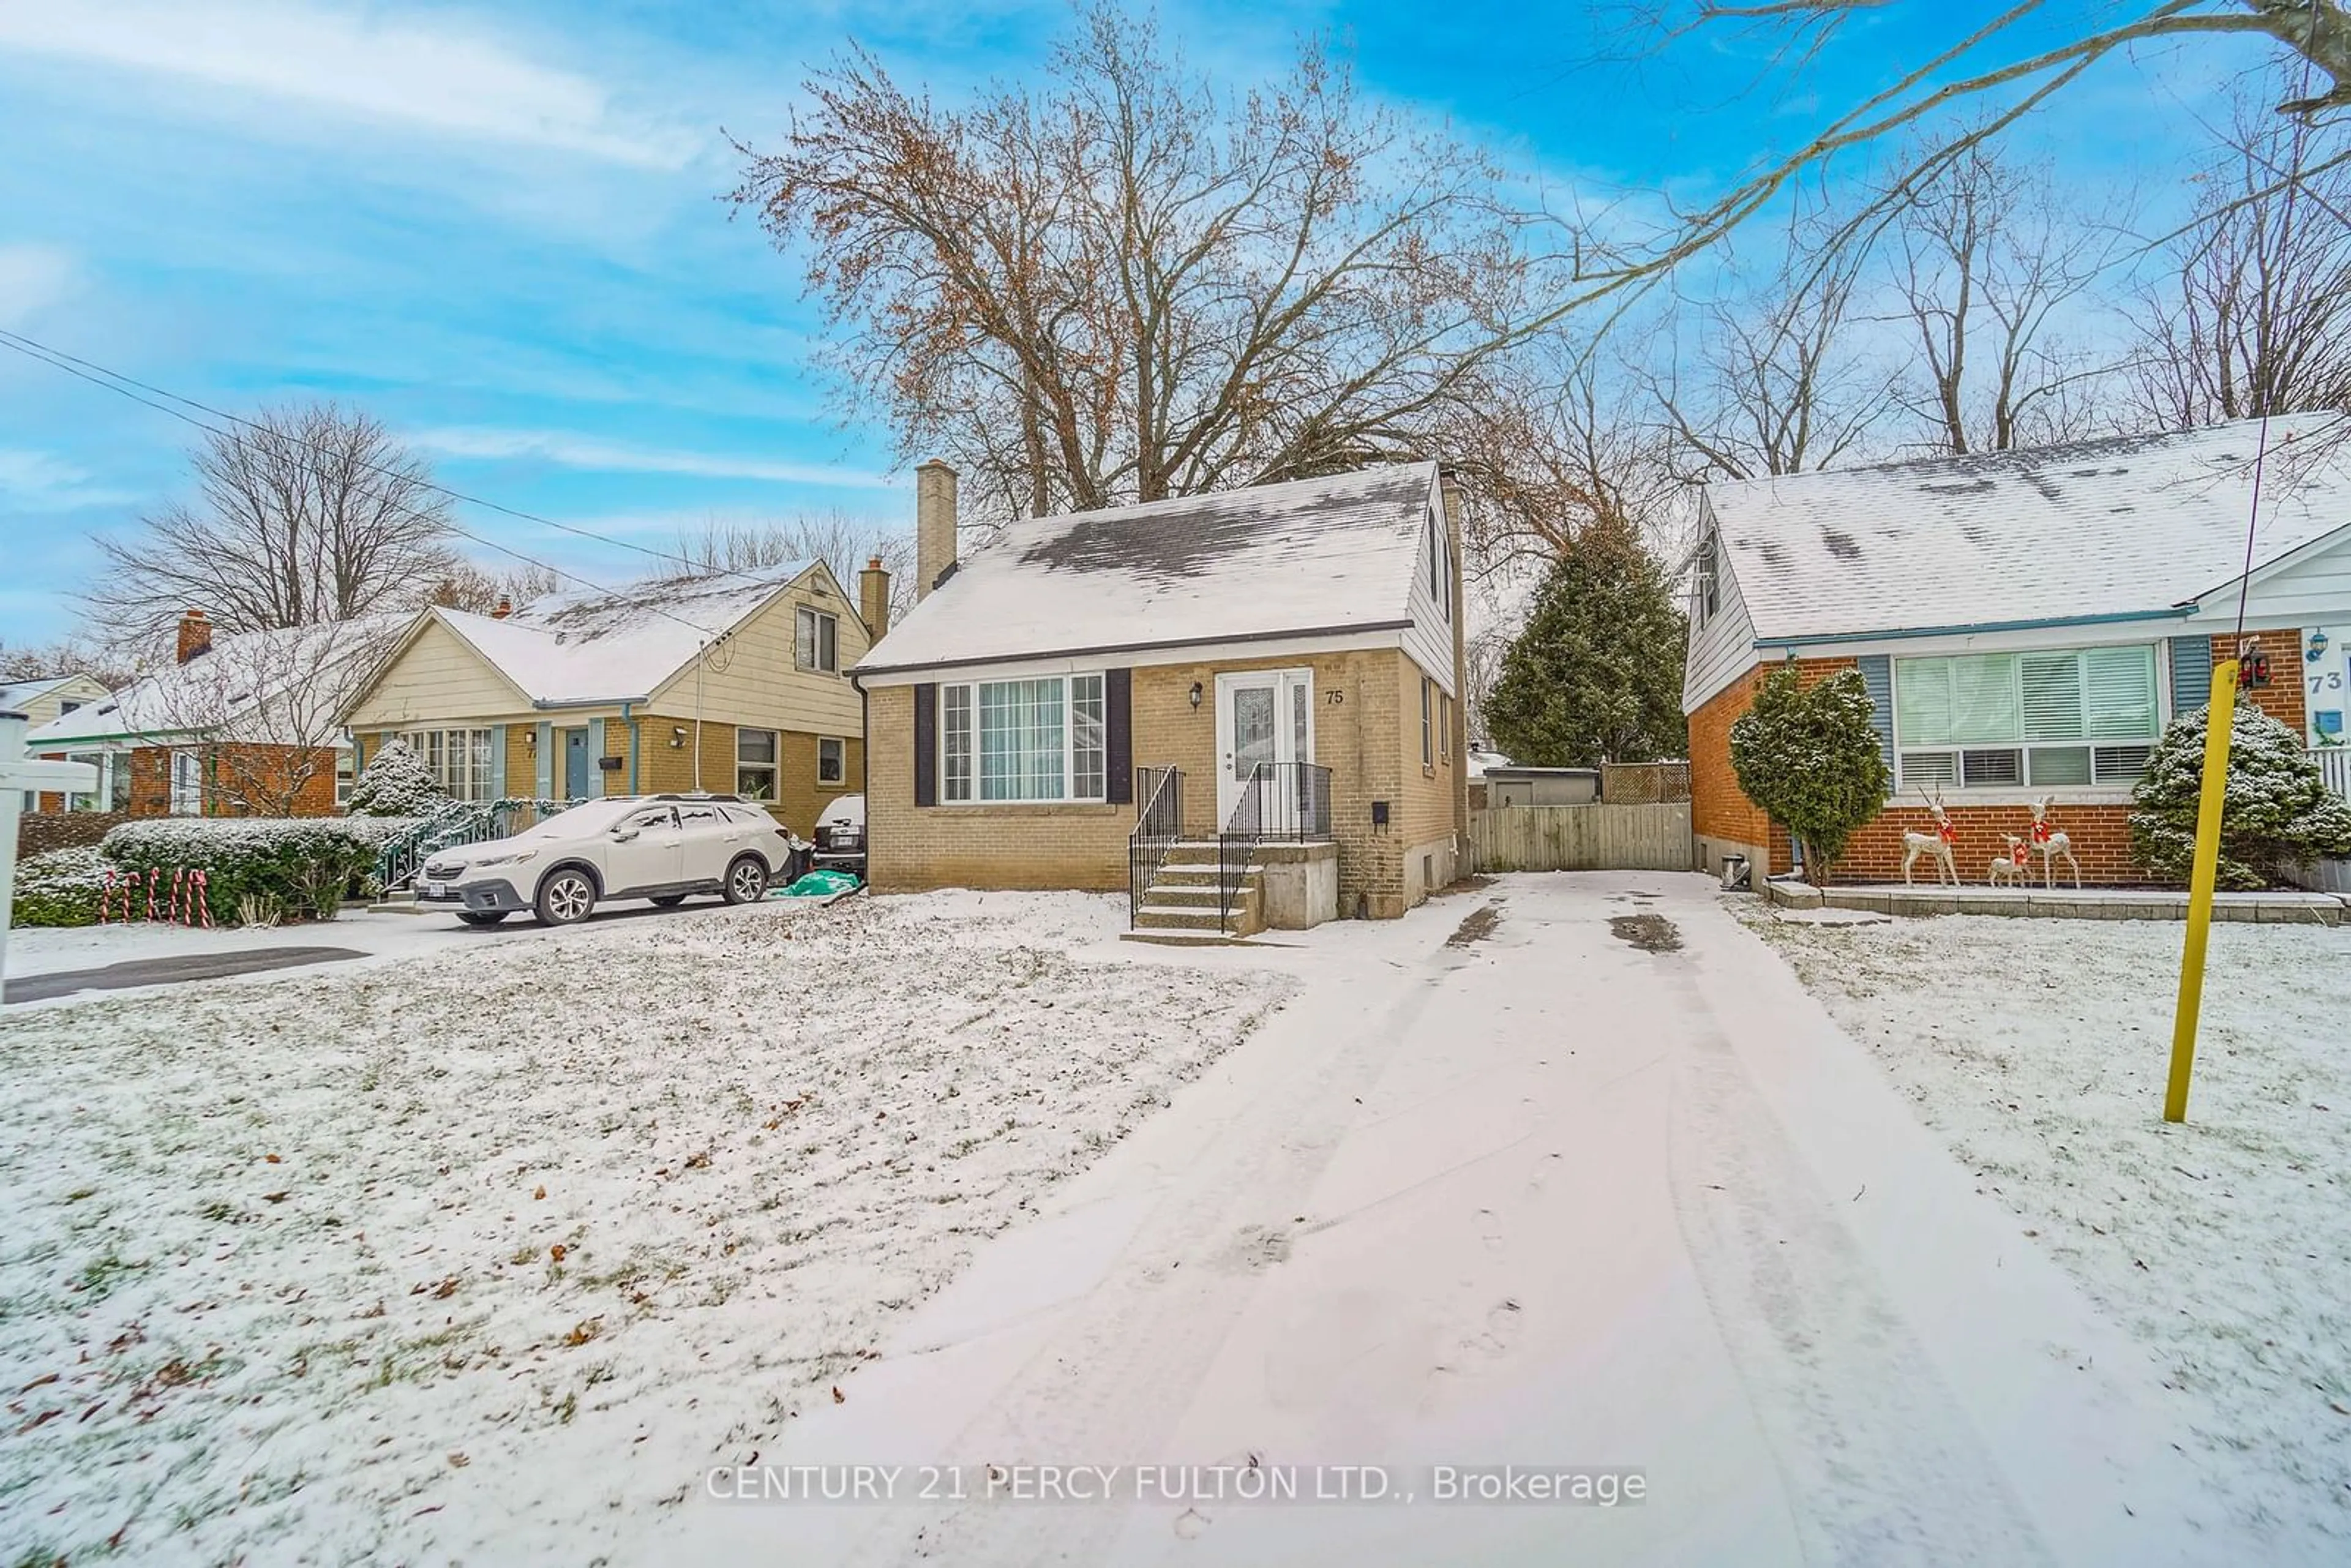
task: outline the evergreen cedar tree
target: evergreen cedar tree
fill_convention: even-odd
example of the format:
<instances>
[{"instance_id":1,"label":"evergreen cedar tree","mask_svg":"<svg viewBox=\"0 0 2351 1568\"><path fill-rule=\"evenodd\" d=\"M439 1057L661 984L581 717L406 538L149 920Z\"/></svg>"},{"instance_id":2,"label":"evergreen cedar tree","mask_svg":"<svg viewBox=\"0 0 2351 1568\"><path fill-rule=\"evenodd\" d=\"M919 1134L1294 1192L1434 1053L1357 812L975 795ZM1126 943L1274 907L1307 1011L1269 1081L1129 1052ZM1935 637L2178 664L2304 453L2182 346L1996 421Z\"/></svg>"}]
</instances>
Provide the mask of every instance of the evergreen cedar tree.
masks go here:
<instances>
[{"instance_id":1,"label":"evergreen cedar tree","mask_svg":"<svg viewBox=\"0 0 2351 1568\"><path fill-rule=\"evenodd\" d=\"M1639 762L1685 756L1687 728L1680 708L1687 627L1663 573L1626 524L1598 521L1581 531L1551 568L1524 628L1507 650L1498 681L1483 706L1491 743L1520 764L1547 767L1592 767L1604 761Z\"/></svg>"},{"instance_id":2,"label":"evergreen cedar tree","mask_svg":"<svg viewBox=\"0 0 2351 1568\"><path fill-rule=\"evenodd\" d=\"M2330 792L2295 731L2249 703L2234 709L2216 883L2223 889L2251 890L2274 884L2290 862L2351 852L2351 805ZM2166 728L2133 795L2138 809L2130 819L2135 857L2152 871L2178 881L2189 880L2194 851L2209 710L2201 707L2179 716Z\"/></svg>"},{"instance_id":3,"label":"evergreen cedar tree","mask_svg":"<svg viewBox=\"0 0 2351 1568\"><path fill-rule=\"evenodd\" d=\"M386 742L355 781L347 803L347 812L354 816L407 817L429 814L446 800L428 765L413 749L396 738Z\"/></svg>"},{"instance_id":4,"label":"evergreen cedar tree","mask_svg":"<svg viewBox=\"0 0 2351 1568\"><path fill-rule=\"evenodd\" d=\"M1873 705L1859 671L1840 670L1806 689L1791 663L1769 676L1750 709L1731 725L1729 757L1742 793L1804 845L1806 875L1818 883L1856 831L1884 810L1891 780L1873 722Z\"/></svg>"}]
</instances>

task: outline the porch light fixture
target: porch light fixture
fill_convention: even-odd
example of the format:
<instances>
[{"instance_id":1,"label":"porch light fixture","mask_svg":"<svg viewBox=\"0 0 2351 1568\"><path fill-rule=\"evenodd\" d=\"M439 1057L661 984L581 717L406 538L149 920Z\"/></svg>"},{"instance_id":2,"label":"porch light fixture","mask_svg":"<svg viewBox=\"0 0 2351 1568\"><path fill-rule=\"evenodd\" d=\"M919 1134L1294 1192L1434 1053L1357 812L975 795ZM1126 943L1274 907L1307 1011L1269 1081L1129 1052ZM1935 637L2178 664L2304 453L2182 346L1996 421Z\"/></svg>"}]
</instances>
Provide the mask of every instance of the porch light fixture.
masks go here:
<instances>
[{"instance_id":1,"label":"porch light fixture","mask_svg":"<svg viewBox=\"0 0 2351 1568\"><path fill-rule=\"evenodd\" d=\"M674 748L684 748L686 737L686 729L682 726L674 726L669 744Z\"/></svg>"},{"instance_id":2,"label":"porch light fixture","mask_svg":"<svg viewBox=\"0 0 2351 1568\"><path fill-rule=\"evenodd\" d=\"M1199 706L1203 699L1203 684L1196 680L1190 685L1188 695L1190 705L1196 711Z\"/></svg>"}]
</instances>

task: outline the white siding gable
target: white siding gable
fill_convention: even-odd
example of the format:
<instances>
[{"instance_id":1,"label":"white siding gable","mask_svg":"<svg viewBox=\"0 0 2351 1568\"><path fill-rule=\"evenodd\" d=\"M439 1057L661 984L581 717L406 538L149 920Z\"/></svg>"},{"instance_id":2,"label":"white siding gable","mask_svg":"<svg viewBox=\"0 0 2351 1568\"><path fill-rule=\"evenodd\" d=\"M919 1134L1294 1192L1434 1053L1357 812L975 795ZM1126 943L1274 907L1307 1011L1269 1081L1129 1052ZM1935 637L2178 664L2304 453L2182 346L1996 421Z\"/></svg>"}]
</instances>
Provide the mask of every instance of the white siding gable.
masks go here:
<instances>
[{"instance_id":1,"label":"white siding gable","mask_svg":"<svg viewBox=\"0 0 2351 1568\"><path fill-rule=\"evenodd\" d=\"M1409 656L1449 695L1457 695L1453 675L1454 631L1448 602L1453 577L1460 563L1450 560L1449 535L1438 486L1432 482L1421 526L1409 594L1410 626L1403 635Z\"/></svg>"},{"instance_id":2,"label":"white siding gable","mask_svg":"<svg viewBox=\"0 0 2351 1568\"><path fill-rule=\"evenodd\" d=\"M1708 615L1702 603L1703 572L1698 564L1693 564L1687 605L1689 630L1683 704L1685 713L1694 712L1757 662L1752 622L1729 552L1716 545L1719 579L1716 609ZM1703 538L1713 538L1714 522L1709 510L1702 517Z\"/></svg>"},{"instance_id":3,"label":"white siding gable","mask_svg":"<svg viewBox=\"0 0 2351 1568\"><path fill-rule=\"evenodd\" d=\"M2351 536L2313 549L2282 563L2269 572L2255 571L2245 602L2245 618L2249 625L2331 625L2351 621ZM2179 629L2192 634L2227 629L2234 625L2238 612L2238 586L2233 582L2201 598L2195 613Z\"/></svg>"}]
</instances>

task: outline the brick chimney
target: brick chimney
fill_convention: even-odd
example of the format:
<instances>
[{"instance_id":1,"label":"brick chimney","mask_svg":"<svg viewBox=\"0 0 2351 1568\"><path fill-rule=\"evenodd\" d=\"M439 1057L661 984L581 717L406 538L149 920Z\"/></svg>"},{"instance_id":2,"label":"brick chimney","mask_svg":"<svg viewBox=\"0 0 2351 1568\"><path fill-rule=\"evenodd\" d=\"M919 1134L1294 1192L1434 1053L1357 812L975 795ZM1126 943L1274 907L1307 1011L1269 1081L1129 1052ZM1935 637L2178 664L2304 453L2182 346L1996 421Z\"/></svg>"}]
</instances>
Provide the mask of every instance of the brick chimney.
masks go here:
<instances>
[{"instance_id":1,"label":"brick chimney","mask_svg":"<svg viewBox=\"0 0 2351 1568\"><path fill-rule=\"evenodd\" d=\"M887 631L889 605L890 575L883 568L879 556L869 559L868 564L859 574L861 616L871 642L879 642Z\"/></svg>"},{"instance_id":2,"label":"brick chimney","mask_svg":"<svg viewBox=\"0 0 2351 1568\"><path fill-rule=\"evenodd\" d=\"M956 565L957 471L943 462L933 458L916 467L917 552L917 600L926 597Z\"/></svg>"},{"instance_id":3,"label":"brick chimney","mask_svg":"<svg viewBox=\"0 0 2351 1568\"><path fill-rule=\"evenodd\" d=\"M212 624L204 610L192 608L185 611L178 624L176 655L178 664L184 664L210 652L212 647Z\"/></svg>"},{"instance_id":4,"label":"brick chimney","mask_svg":"<svg viewBox=\"0 0 2351 1568\"><path fill-rule=\"evenodd\" d=\"M503 620L510 616L515 610L510 595L502 592L497 599L491 614L494 619Z\"/></svg>"}]
</instances>

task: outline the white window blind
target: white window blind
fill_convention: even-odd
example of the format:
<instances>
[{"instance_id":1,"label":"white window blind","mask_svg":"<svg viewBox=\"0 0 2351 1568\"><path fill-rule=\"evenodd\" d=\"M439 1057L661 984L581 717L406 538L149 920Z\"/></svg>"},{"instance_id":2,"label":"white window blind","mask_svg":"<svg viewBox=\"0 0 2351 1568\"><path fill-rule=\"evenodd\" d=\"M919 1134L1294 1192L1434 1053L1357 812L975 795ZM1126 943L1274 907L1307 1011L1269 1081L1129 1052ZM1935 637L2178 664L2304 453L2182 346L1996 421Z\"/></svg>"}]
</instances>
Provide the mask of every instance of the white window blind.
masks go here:
<instances>
[{"instance_id":1,"label":"white window blind","mask_svg":"<svg viewBox=\"0 0 2351 1568\"><path fill-rule=\"evenodd\" d=\"M1895 664L1896 742L1902 788L2002 788L2126 783L2143 773L2159 726L2153 646L2132 646L1896 660Z\"/></svg>"}]
</instances>

